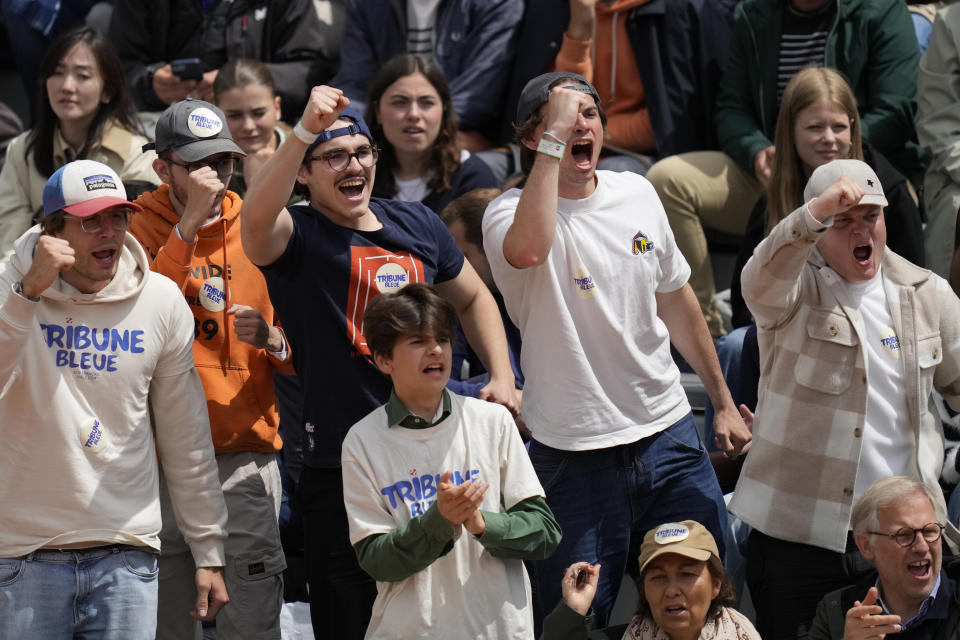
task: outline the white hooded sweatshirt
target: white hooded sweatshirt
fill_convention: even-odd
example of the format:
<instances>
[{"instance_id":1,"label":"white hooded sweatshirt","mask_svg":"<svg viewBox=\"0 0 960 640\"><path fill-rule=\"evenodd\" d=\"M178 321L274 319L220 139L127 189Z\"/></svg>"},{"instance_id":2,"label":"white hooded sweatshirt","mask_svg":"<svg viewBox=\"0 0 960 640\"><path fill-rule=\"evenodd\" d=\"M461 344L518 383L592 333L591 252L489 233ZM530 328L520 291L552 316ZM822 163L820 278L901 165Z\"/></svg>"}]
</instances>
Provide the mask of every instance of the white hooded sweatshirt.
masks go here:
<instances>
[{"instance_id":1,"label":"white hooded sweatshirt","mask_svg":"<svg viewBox=\"0 0 960 640\"><path fill-rule=\"evenodd\" d=\"M178 523L192 551L197 566L222 566L227 513L217 473L204 396L192 359L193 320L182 294L172 281L149 270L147 256L131 235L126 237L116 276L101 291L85 295L59 278L35 303L13 292L13 286L28 271L41 229L38 225L17 239L11 259L0 267L0 557L18 557L40 548L70 549L112 544L142 545L159 551L158 453L163 464Z\"/></svg>"}]
</instances>

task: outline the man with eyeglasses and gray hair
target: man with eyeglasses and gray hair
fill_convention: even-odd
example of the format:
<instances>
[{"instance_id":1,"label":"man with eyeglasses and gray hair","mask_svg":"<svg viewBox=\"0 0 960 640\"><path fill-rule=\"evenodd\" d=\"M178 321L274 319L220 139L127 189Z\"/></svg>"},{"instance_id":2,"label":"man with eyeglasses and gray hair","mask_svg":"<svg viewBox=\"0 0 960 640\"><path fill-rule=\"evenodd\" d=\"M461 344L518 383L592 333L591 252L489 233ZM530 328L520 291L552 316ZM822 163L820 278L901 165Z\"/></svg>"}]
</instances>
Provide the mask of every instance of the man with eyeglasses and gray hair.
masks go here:
<instances>
[{"instance_id":1,"label":"man with eyeglasses and gray hair","mask_svg":"<svg viewBox=\"0 0 960 640\"><path fill-rule=\"evenodd\" d=\"M233 600L217 619L217 638L255 637L281 639L279 620L283 597L282 573L286 566L278 526L282 484L275 454L282 446L273 383L274 370L293 374L289 351L269 298L264 278L242 251L240 225L241 197L226 189L238 159L246 155L233 140L222 110L211 103L189 99L171 104L160 117L152 146L158 154L153 166L164 185L136 199L143 210L135 216L130 230L150 256L150 268L169 277L179 286L194 316L193 353L205 395L220 478L229 513L225 579ZM200 624L178 612L193 597L190 580L195 565L161 483L163 521L157 640L199 639Z\"/></svg>"},{"instance_id":2,"label":"man with eyeglasses and gray hair","mask_svg":"<svg viewBox=\"0 0 960 640\"><path fill-rule=\"evenodd\" d=\"M49 179L43 192L43 220L16 240L14 255L0 266L0 546L0 638L96 637L117 640L153 640L156 622L157 572L161 522L157 457L163 459L170 495L197 568L191 576L197 591L177 614L211 621L228 599L223 578L226 508L219 483L207 416L191 349L192 318L175 284L151 272L146 254L126 230L139 206L128 201L120 178L106 164L81 159L61 167Z\"/></svg>"},{"instance_id":3,"label":"man with eyeglasses and gray hair","mask_svg":"<svg viewBox=\"0 0 960 640\"><path fill-rule=\"evenodd\" d=\"M865 558L875 565L878 572L859 583L827 594L820 603L809 636L811 640L853 640L882 637L892 633L900 640L957 640L960 636L960 594L955 580L960 572L960 562L956 561L942 568L942 535L947 523L946 505L941 490L909 478L897 476L879 479L865 491L853 508L851 522L857 546Z\"/></svg>"},{"instance_id":4,"label":"man with eyeglasses and gray hair","mask_svg":"<svg viewBox=\"0 0 960 640\"><path fill-rule=\"evenodd\" d=\"M421 203L371 198L378 156L370 129L338 88L315 86L301 120L260 171L246 193L242 227L244 250L264 273L273 300L291 342L296 369L304 388L305 461L298 488L298 502L304 523L306 573L311 596L311 615L316 637L363 638L377 591L373 580L360 567L349 539L340 466L342 441L351 426L390 398L391 380L374 365L363 331L362 317L367 304L378 294L397 291L413 281L431 283L457 309L466 337L492 376L478 396L516 409L518 404L504 330L495 300L459 249L440 218ZM285 207L294 184L305 194L309 203Z\"/></svg>"}]
</instances>

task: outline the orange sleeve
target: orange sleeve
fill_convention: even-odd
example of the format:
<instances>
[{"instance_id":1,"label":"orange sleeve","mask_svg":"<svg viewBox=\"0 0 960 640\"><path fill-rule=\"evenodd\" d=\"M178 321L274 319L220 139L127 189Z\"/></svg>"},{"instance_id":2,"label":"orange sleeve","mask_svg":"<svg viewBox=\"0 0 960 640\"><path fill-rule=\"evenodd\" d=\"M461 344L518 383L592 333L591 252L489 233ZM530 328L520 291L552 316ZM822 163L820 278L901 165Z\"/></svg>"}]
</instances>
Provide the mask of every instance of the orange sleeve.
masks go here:
<instances>
[{"instance_id":1,"label":"orange sleeve","mask_svg":"<svg viewBox=\"0 0 960 640\"><path fill-rule=\"evenodd\" d=\"M175 225L171 230L166 243L158 252L156 258L152 261L150 266L151 270L164 275L173 280L183 291L185 287L196 245L196 241L192 243L187 243L181 239Z\"/></svg>"},{"instance_id":2,"label":"orange sleeve","mask_svg":"<svg viewBox=\"0 0 960 640\"><path fill-rule=\"evenodd\" d=\"M562 47L554 62L555 71L564 71L576 73L583 76L589 82L593 83L593 63L591 57L592 40L583 41L574 39L564 33Z\"/></svg>"}]
</instances>

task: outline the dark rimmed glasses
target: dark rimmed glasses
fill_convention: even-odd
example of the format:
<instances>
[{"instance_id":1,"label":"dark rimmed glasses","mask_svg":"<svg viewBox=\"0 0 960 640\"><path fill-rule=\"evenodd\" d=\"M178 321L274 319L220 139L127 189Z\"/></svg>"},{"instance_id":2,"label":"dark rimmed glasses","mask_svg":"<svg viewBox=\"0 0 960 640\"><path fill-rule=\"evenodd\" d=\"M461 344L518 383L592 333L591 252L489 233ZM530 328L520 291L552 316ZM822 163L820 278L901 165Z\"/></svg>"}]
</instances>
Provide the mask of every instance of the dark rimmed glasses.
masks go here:
<instances>
[{"instance_id":1,"label":"dark rimmed glasses","mask_svg":"<svg viewBox=\"0 0 960 640\"><path fill-rule=\"evenodd\" d=\"M892 533L884 533L872 531L866 532L875 535L879 535L891 538L901 547L910 547L915 543L917 535L921 535L925 542L932 544L941 539L943 529L946 527L938 523L929 523L920 528L903 527Z\"/></svg>"},{"instance_id":2,"label":"dark rimmed glasses","mask_svg":"<svg viewBox=\"0 0 960 640\"><path fill-rule=\"evenodd\" d=\"M133 211L128 208L122 208L86 217L78 217L68 214L63 217L67 220L76 220L79 224L83 232L90 233L99 233L104 227L104 220L114 231L126 231L131 224Z\"/></svg>"},{"instance_id":3,"label":"dark rimmed glasses","mask_svg":"<svg viewBox=\"0 0 960 640\"><path fill-rule=\"evenodd\" d=\"M333 171L340 172L345 171L354 157L362 167L368 168L375 165L379 157L379 152L377 148L373 146L365 146L352 153L342 149L334 150L321 155L308 157L310 161L315 161L326 160Z\"/></svg>"}]
</instances>

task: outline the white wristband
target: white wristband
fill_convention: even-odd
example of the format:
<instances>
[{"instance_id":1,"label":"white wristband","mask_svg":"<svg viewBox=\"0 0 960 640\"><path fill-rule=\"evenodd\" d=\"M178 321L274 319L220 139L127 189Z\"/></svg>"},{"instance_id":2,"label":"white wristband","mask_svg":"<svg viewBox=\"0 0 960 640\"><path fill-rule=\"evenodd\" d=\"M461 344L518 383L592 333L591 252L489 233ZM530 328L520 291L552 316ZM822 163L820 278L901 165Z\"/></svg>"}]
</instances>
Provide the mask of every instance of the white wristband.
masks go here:
<instances>
[{"instance_id":1,"label":"white wristband","mask_svg":"<svg viewBox=\"0 0 960 640\"><path fill-rule=\"evenodd\" d=\"M558 159L562 159L567 145L557 142L541 138L536 152Z\"/></svg>"},{"instance_id":2,"label":"white wristband","mask_svg":"<svg viewBox=\"0 0 960 640\"><path fill-rule=\"evenodd\" d=\"M296 137L303 142L308 145L312 144L318 138L319 134L308 131L303 125L302 120L298 120L292 131L295 137Z\"/></svg>"}]
</instances>

